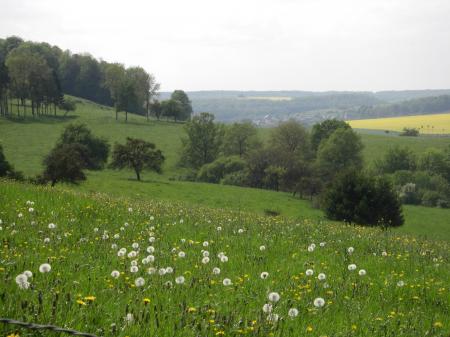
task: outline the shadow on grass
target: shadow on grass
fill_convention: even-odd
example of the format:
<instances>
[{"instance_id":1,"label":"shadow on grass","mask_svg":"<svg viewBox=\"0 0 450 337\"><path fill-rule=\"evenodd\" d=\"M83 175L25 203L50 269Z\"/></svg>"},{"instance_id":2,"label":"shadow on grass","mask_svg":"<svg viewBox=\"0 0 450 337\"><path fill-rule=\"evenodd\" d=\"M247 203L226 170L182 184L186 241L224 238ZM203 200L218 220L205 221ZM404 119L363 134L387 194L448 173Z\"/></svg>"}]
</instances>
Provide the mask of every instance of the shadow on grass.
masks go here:
<instances>
[{"instance_id":1,"label":"shadow on grass","mask_svg":"<svg viewBox=\"0 0 450 337\"><path fill-rule=\"evenodd\" d=\"M12 116L0 117L3 119L10 121L14 123L25 124L54 124L61 123L69 121L73 121L80 117L76 115L63 116L63 115L56 116L52 115L44 115L42 116L35 116L37 117L29 116Z\"/></svg>"},{"instance_id":2,"label":"shadow on grass","mask_svg":"<svg viewBox=\"0 0 450 337\"><path fill-rule=\"evenodd\" d=\"M139 181L135 178L121 178L120 181L134 182L144 184L157 184L168 185L172 185L172 183L167 181L158 180L150 179L146 180L141 178L141 180Z\"/></svg>"}]
</instances>

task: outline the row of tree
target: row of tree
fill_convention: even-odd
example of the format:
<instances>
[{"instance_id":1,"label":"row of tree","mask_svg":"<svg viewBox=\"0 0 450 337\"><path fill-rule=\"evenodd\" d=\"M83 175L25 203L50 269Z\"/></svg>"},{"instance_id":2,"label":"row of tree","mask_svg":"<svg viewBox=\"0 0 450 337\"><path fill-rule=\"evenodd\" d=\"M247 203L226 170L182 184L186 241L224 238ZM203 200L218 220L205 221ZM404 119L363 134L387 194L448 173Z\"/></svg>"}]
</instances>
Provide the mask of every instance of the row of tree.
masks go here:
<instances>
[{"instance_id":1,"label":"row of tree","mask_svg":"<svg viewBox=\"0 0 450 337\"><path fill-rule=\"evenodd\" d=\"M192 118L186 125L187 136L183 141L183 149L180 164L192 170L184 178L201 181L286 191L305 197L314 198L331 219L374 225L397 226L404 222L398 197L389 180L382 177L374 178L363 170L362 145L360 138L347 123L335 120L327 120L314 126L310 133L299 123L293 120L287 121L272 129L267 141L263 142L259 139L256 129L250 122L236 123L226 126L214 122L214 115L204 113Z\"/></svg>"},{"instance_id":2,"label":"row of tree","mask_svg":"<svg viewBox=\"0 0 450 337\"><path fill-rule=\"evenodd\" d=\"M146 71L141 67L126 67L119 63L109 63L105 61L96 59L88 54L72 54L69 50L64 51L57 47L44 43L26 42L16 36L0 40L0 115L11 115L16 108L17 114L26 114L28 107L33 116L48 114L51 110L55 115L58 107L66 111L67 104L64 100L64 93L91 100L98 103L115 107L117 120L119 112L124 111L126 121L130 112L148 116L153 113L158 119L162 116L176 120L188 120L192 113L191 104L186 94L180 90L175 91L169 100L161 102L156 100L160 85L156 81L154 76Z\"/></svg>"}]
</instances>

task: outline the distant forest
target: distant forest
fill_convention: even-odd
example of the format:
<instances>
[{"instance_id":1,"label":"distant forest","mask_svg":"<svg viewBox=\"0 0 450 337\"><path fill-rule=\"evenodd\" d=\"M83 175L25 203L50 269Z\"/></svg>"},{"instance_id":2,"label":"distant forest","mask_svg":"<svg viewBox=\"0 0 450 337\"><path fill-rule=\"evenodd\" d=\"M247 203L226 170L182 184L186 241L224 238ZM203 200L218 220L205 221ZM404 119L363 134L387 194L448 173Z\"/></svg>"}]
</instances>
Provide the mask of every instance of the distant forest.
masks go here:
<instances>
[{"instance_id":1,"label":"distant forest","mask_svg":"<svg viewBox=\"0 0 450 337\"><path fill-rule=\"evenodd\" d=\"M450 111L450 90L419 90L415 91L394 91L366 92L340 92L336 91L328 92L288 91L199 91L187 92L192 102L193 110L197 113L206 111L214 113L218 120L228 122L246 119L269 124L293 118L308 124L313 124L329 118L346 119L362 119L380 117L438 113ZM160 93L161 98L169 97L170 93Z\"/></svg>"}]
</instances>

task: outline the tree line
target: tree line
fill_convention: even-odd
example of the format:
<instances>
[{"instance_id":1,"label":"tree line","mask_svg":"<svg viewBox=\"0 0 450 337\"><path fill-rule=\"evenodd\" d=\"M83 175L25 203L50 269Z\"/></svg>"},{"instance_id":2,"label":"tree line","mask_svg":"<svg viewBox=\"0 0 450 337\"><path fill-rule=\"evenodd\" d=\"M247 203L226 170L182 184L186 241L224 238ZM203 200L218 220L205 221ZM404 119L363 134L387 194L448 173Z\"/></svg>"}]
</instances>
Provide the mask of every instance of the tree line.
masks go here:
<instances>
[{"instance_id":1,"label":"tree line","mask_svg":"<svg viewBox=\"0 0 450 337\"><path fill-rule=\"evenodd\" d=\"M23 40L14 36L4 39L0 39L0 115L7 116L16 111L18 115L26 115L29 110L34 117L51 113L56 114L58 108L67 112L74 109L73 102L64 98L64 94L80 97L105 105L115 107L117 120L119 112L124 112L127 121L129 112L147 116L155 115L158 119L162 116L176 120L186 120L190 118L192 110L188 96L181 90L175 91L170 99L158 103L157 96L160 86L154 76L141 67L127 67L119 63L109 63L103 60L99 60L88 54L75 54L68 50L63 50L56 46L52 46L47 43L37 43Z\"/></svg>"}]
</instances>

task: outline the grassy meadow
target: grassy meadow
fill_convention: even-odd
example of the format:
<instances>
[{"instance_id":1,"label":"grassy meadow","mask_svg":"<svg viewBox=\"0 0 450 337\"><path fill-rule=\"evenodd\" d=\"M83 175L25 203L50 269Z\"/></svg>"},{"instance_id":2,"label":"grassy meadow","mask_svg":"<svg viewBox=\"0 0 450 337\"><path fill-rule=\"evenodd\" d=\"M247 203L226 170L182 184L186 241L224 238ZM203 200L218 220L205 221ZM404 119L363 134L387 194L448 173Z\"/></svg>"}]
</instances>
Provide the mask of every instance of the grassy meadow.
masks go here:
<instances>
[{"instance_id":1,"label":"grassy meadow","mask_svg":"<svg viewBox=\"0 0 450 337\"><path fill-rule=\"evenodd\" d=\"M162 149L166 158L162 176L155 173L143 172L143 182L136 182L133 171L115 171L108 169L98 172L87 172L87 180L79 185L63 187L87 193L103 192L118 197L126 197L138 200L170 200L184 203L188 207L204 206L259 213L278 212L283 216L298 219L309 219L320 220L324 218L322 212L311 205L309 201L296 198L287 193L239 187L181 181L177 178L184 173L177 165L183 130L183 124L164 121L147 120L143 117L129 114L127 124L122 113L119 117L119 122L115 121L115 114L113 110L81 99L76 112L66 117L59 116L55 117L50 116L37 119L30 117L23 119L0 119L0 140L8 160L27 175L34 175L42 170L42 159L56 142L61 132L66 125L73 122L86 122L94 133L107 139L111 144L115 142L124 142L127 136L137 137L153 142ZM450 240L449 222L450 210L409 206L404 208L406 223L398 232L411 233L439 239ZM442 148L450 144L450 138L420 137L401 137L394 135L360 133L365 146L364 152L366 161L371 162L383 156L387 148L394 145L409 146L418 153L430 147ZM270 129L260 129L261 139L267 139L270 134Z\"/></svg>"},{"instance_id":2,"label":"grassy meadow","mask_svg":"<svg viewBox=\"0 0 450 337\"><path fill-rule=\"evenodd\" d=\"M0 241L0 307L1 315L28 321L45 322L103 336L244 336L448 336L450 332L448 317L450 299L448 286L450 282L449 247L447 242L429 242L390 231L314 221L295 221L278 217L259 216L252 213L202 207L188 208L174 201L169 202L108 197L102 194L87 196L71 190L53 189L3 181L1 185L0 204ZM35 332L0 324L0 335L36 336ZM41 332L38 336L53 336L53 332Z\"/></svg>"},{"instance_id":3,"label":"grassy meadow","mask_svg":"<svg viewBox=\"0 0 450 337\"><path fill-rule=\"evenodd\" d=\"M419 129L421 134L433 134L437 135L442 134L450 134L450 113L445 113L441 114L433 114L410 116L394 117L373 119L355 120L351 120L347 122L354 128L359 129L386 130L393 131L401 131L405 128L414 128Z\"/></svg>"}]
</instances>

